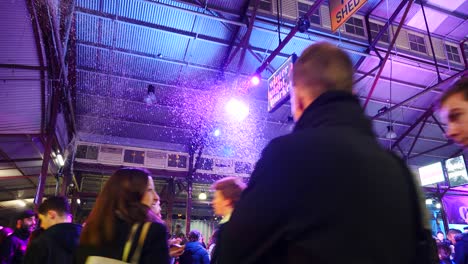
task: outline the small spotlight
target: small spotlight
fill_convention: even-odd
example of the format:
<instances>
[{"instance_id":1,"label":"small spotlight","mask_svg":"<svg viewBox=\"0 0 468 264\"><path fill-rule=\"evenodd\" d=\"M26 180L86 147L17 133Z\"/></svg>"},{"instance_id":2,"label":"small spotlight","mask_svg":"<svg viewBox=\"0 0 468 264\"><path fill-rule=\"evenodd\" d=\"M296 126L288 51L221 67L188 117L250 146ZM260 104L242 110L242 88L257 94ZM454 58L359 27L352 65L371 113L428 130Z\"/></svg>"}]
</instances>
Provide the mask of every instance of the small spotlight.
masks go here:
<instances>
[{"instance_id":1,"label":"small spotlight","mask_svg":"<svg viewBox=\"0 0 468 264\"><path fill-rule=\"evenodd\" d=\"M57 158L56 158L57 160L57 164L58 162L59 166L64 166L64 160L62 155L61 154L57 154Z\"/></svg>"},{"instance_id":2,"label":"small spotlight","mask_svg":"<svg viewBox=\"0 0 468 264\"><path fill-rule=\"evenodd\" d=\"M81 200L78 198L76 201L79 206L81 204Z\"/></svg>"},{"instance_id":3,"label":"small spotlight","mask_svg":"<svg viewBox=\"0 0 468 264\"><path fill-rule=\"evenodd\" d=\"M426 199L425 202L426 205L432 205L433 204L433 200L431 199Z\"/></svg>"},{"instance_id":4,"label":"small spotlight","mask_svg":"<svg viewBox=\"0 0 468 264\"><path fill-rule=\"evenodd\" d=\"M237 121L242 121L248 116L249 112L249 107L243 102L239 100L233 98L228 101L228 102L225 107L226 112Z\"/></svg>"},{"instance_id":5,"label":"small spotlight","mask_svg":"<svg viewBox=\"0 0 468 264\"><path fill-rule=\"evenodd\" d=\"M441 207L441 204L439 203L438 203L434 206L438 209L442 208Z\"/></svg>"},{"instance_id":6,"label":"small spotlight","mask_svg":"<svg viewBox=\"0 0 468 264\"><path fill-rule=\"evenodd\" d=\"M198 197L200 200L206 200L207 198L207 194L205 192L201 192Z\"/></svg>"},{"instance_id":7,"label":"small spotlight","mask_svg":"<svg viewBox=\"0 0 468 264\"><path fill-rule=\"evenodd\" d=\"M215 131L213 133L214 136L216 137L220 136L221 132L220 129L215 129Z\"/></svg>"},{"instance_id":8,"label":"small spotlight","mask_svg":"<svg viewBox=\"0 0 468 264\"><path fill-rule=\"evenodd\" d=\"M250 80L252 85L256 86L257 85L260 83L260 78L258 74L254 74L256 75L252 76L251 80Z\"/></svg>"}]
</instances>

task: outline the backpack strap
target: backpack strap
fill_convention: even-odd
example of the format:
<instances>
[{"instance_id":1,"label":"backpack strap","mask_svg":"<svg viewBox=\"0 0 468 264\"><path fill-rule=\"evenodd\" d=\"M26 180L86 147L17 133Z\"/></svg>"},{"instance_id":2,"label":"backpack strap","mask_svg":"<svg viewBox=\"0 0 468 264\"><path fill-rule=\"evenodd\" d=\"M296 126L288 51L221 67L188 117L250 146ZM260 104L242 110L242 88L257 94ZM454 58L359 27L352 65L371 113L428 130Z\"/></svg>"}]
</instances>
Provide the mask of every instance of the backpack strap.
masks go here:
<instances>
[{"instance_id":1,"label":"backpack strap","mask_svg":"<svg viewBox=\"0 0 468 264\"><path fill-rule=\"evenodd\" d=\"M127 262L128 258L132 245L136 232L138 228L138 224L136 222L132 227L130 232L129 237L125 244L123 253L122 257L122 261Z\"/></svg>"},{"instance_id":2,"label":"backpack strap","mask_svg":"<svg viewBox=\"0 0 468 264\"><path fill-rule=\"evenodd\" d=\"M138 242L137 247L131 259L131 262L129 263L135 264L139 263L140 258L143 246L147 236L151 223L152 222L145 222L143 225Z\"/></svg>"}]
</instances>

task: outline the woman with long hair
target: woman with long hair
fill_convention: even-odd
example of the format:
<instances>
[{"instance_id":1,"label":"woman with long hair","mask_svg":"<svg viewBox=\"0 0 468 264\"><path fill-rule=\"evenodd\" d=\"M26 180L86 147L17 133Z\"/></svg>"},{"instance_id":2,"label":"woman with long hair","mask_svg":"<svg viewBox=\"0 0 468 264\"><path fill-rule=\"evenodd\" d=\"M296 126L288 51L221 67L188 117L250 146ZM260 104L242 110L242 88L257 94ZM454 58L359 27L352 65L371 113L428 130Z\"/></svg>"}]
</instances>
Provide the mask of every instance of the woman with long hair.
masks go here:
<instances>
[{"instance_id":1,"label":"woman with long hair","mask_svg":"<svg viewBox=\"0 0 468 264\"><path fill-rule=\"evenodd\" d=\"M130 233L135 238L131 247L125 250L125 254L130 260L137 251L139 256L139 263L169 263L169 258L167 241L168 235L165 225L161 223L150 208L159 200L154 188L154 182L147 170L136 168L124 168L116 171L109 179L100 193L81 233L80 243L76 256L76 263L90 263L89 257L93 256L110 258L122 261L127 242L132 240ZM138 238L142 237L143 223L151 222L142 247L138 248Z\"/></svg>"}]
</instances>

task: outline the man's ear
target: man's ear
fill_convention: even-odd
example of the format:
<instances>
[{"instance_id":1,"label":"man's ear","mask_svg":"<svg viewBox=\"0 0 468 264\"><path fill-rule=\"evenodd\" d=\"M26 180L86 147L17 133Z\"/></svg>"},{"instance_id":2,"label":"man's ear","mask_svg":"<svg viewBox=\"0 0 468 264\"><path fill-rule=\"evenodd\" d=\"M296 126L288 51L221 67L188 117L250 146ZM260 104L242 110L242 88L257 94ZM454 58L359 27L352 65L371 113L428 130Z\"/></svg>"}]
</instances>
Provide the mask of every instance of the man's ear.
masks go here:
<instances>
[{"instance_id":1,"label":"man's ear","mask_svg":"<svg viewBox=\"0 0 468 264\"><path fill-rule=\"evenodd\" d=\"M47 213L48 217L53 220L57 218L58 215L56 211L52 210L49 210Z\"/></svg>"}]
</instances>

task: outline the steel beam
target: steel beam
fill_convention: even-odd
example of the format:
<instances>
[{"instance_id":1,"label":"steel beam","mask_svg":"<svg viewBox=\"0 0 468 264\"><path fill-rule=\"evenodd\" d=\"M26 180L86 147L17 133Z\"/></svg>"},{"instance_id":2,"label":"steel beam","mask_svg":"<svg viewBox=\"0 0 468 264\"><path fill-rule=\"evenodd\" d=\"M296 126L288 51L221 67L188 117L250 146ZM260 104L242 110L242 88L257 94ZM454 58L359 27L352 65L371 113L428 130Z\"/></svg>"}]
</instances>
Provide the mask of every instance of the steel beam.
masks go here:
<instances>
[{"instance_id":1,"label":"steel beam","mask_svg":"<svg viewBox=\"0 0 468 264\"><path fill-rule=\"evenodd\" d=\"M433 113L432 107L430 107L427 111L418 118L415 123L404 132L396 141L392 147L392 149L393 149L395 145L399 145L400 142L413 130L416 126L430 115Z\"/></svg>"},{"instance_id":2,"label":"steel beam","mask_svg":"<svg viewBox=\"0 0 468 264\"><path fill-rule=\"evenodd\" d=\"M241 56L238 63L236 71L239 75L240 69L244 61L245 57L246 50L249 45L250 39L251 34L253 29L255 19L258 7L260 0L254 0L254 8L250 19L249 24L247 31L242 40L241 46L242 50ZM248 4L249 0L248 2L247 0L247 6ZM231 61L232 59L234 57L231 57Z\"/></svg>"},{"instance_id":3,"label":"steel beam","mask_svg":"<svg viewBox=\"0 0 468 264\"><path fill-rule=\"evenodd\" d=\"M434 115L433 113L432 116L432 117L435 122L437 125L441 130L444 135L446 134L446 132L442 125L440 123Z\"/></svg>"},{"instance_id":4,"label":"steel beam","mask_svg":"<svg viewBox=\"0 0 468 264\"><path fill-rule=\"evenodd\" d=\"M435 65L438 78L438 81L441 82L442 80L439 69L438 63L436 58L433 44L431 34L429 29L427 20L426 16L423 2L420 2L421 7L425 23L425 25L429 39L430 44L433 58Z\"/></svg>"},{"instance_id":5,"label":"steel beam","mask_svg":"<svg viewBox=\"0 0 468 264\"><path fill-rule=\"evenodd\" d=\"M294 36L298 31L299 29L299 25L295 25L291 30L287 36L285 38L260 66L257 70L258 75L259 74L265 70L266 68L271 62ZM313 4L305 15L306 16L308 17L312 15L320 6L324 0L318 0Z\"/></svg>"},{"instance_id":6,"label":"steel beam","mask_svg":"<svg viewBox=\"0 0 468 264\"><path fill-rule=\"evenodd\" d=\"M366 108L371 97L376 87L380 77L385 67L386 62L388 59L395 44L401 29L404 23L414 0L409 0L405 11L398 26L394 36L389 46L386 54L378 71L370 90L368 94L365 102L362 109L366 109ZM383 34L382 30L380 33Z\"/></svg>"},{"instance_id":7,"label":"steel beam","mask_svg":"<svg viewBox=\"0 0 468 264\"><path fill-rule=\"evenodd\" d=\"M445 147L449 146L453 144L454 143L450 141L444 144L430 149L419 153L410 157L408 157L408 159L412 159L417 157L431 152Z\"/></svg>"},{"instance_id":8,"label":"steel beam","mask_svg":"<svg viewBox=\"0 0 468 264\"><path fill-rule=\"evenodd\" d=\"M463 76L466 73L468 73L468 70L464 70L454 75L447 79L446 79L439 83L420 92L401 102L389 108L385 111L374 116L370 119L375 119L390 112L403 105L433 90L440 88L445 88L452 85L457 81L459 77ZM441 89L444 90L446 89Z\"/></svg>"},{"instance_id":9,"label":"steel beam","mask_svg":"<svg viewBox=\"0 0 468 264\"><path fill-rule=\"evenodd\" d=\"M424 120L423 120L418 132L415 137L409 150L407 155L405 156L410 157L413 149L422 131L423 130L427 120L428 119L430 115L426 115L428 116L425 116Z\"/></svg>"}]
</instances>

